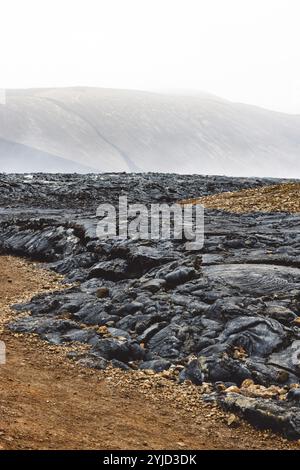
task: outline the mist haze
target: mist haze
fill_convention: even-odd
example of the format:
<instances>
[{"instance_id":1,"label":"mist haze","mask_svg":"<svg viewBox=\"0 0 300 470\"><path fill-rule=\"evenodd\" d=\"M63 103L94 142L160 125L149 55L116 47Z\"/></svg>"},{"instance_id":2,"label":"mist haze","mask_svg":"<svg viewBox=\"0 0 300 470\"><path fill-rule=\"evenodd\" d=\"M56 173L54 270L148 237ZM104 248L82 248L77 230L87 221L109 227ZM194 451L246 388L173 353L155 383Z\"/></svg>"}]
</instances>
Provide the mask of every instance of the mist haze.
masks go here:
<instances>
[{"instance_id":1,"label":"mist haze","mask_svg":"<svg viewBox=\"0 0 300 470\"><path fill-rule=\"evenodd\" d=\"M74 0L26 0L9 0L1 3L0 54L1 63L0 96L0 172L103 172L107 171L196 173L253 176L300 177L299 148L300 96L299 23L300 7L298 0L190 0L186 3L182 0ZM1 104L6 89L6 105Z\"/></svg>"},{"instance_id":2,"label":"mist haze","mask_svg":"<svg viewBox=\"0 0 300 470\"><path fill-rule=\"evenodd\" d=\"M122 172L163 172L217 174L243 176L300 177L300 117L233 102L205 93L175 94L79 87L72 88L13 90L7 92L5 106L0 106L0 153L1 171L10 172Z\"/></svg>"}]
</instances>

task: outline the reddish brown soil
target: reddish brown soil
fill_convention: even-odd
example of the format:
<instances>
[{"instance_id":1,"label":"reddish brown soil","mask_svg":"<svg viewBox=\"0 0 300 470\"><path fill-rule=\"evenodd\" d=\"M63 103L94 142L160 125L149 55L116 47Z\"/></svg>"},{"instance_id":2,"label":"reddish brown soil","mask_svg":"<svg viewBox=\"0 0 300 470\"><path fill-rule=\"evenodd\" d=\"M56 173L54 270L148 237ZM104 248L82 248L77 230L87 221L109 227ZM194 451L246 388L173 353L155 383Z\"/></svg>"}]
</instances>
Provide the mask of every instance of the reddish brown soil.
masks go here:
<instances>
[{"instance_id":1,"label":"reddish brown soil","mask_svg":"<svg viewBox=\"0 0 300 470\"><path fill-rule=\"evenodd\" d=\"M180 386L162 376L145 375L139 372L128 373L115 370L100 372L81 368L66 358L64 349L51 346L36 337L13 334L3 325L0 337L7 345L7 364L0 367L0 449L281 449L300 448L298 443L289 443L284 439L269 432L258 431L242 421L237 422L235 428L228 425L228 415L215 407L204 403L197 387L189 385ZM0 257L0 311L2 324L15 314L8 308L13 302L30 297L33 293L58 288L57 277L28 262L10 257Z\"/></svg>"},{"instance_id":2,"label":"reddish brown soil","mask_svg":"<svg viewBox=\"0 0 300 470\"><path fill-rule=\"evenodd\" d=\"M230 192L219 193L209 196L181 201L182 204L193 203L202 204L204 207L212 209L219 209L230 212L242 213L259 212L281 212L300 213L300 183L284 183L284 184L265 186L259 188Z\"/></svg>"}]
</instances>

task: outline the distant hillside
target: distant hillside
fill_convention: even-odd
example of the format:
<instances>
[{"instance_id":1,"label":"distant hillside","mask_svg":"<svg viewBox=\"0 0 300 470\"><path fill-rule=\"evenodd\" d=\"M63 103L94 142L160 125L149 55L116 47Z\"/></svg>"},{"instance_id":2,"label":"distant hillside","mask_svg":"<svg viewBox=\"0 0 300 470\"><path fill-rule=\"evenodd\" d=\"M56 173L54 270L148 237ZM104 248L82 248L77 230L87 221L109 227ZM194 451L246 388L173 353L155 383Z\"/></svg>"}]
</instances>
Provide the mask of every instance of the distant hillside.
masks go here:
<instances>
[{"instance_id":1,"label":"distant hillside","mask_svg":"<svg viewBox=\"0 0 300 470\"><path fill-rule=\"evenodd\" d=\"M79 173L92 172L91 168L86 167L75 162L46 153L24 145L0 139L0 171L7 173L32 173L36 172L57 173Z\"/></svg>"},{"instance_id":2,"label":"distant hillside","mask_svg":"<svg viewBox=\"0 0 300 470\"><path fill-rule=\"evenodd\" d=\"M15 90L7 91L7 105L0 105L0 153L1 171L22 171L26 168L30 171L112 171L144 171L213 174L240 176L300 177L300 117L270 111L251 106L233 103L214 96L203 94L189 96L94 88ZM14 142L26 147L14 147Z\"/></svg>"}]
</instances>

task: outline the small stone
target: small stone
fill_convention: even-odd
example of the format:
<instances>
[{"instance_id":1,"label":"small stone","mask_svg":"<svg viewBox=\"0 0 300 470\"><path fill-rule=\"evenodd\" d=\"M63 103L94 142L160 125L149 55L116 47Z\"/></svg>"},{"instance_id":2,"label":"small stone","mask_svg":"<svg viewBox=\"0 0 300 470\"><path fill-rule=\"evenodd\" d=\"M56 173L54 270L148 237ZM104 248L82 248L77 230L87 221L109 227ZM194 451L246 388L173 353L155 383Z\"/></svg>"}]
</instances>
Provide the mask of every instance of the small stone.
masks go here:
<instances>
[{"instance_id":1,"label":"small stone","mask_svg":"<svg viewBox=\"0 0 300 470\"><path fill-rule=\"evenodd\" d=\"M238 427L240 425L240 421L238 417L236 415L232 414L231 413L227 420L227 422L228 426L233 427Z\"/></svg>"},{"instance_id":2,"label":"small stone","mask_svg":"<svg viewBox=\"0 0 300 470\"><path fill-rule=\"evenodd\" d=\"M234 359L245 359L247 356L247 354L245 350L241 347L237 347L233 349L235 350L234 351L233 355Z\"/></svg>"},{"instance_id":3,"label":"small stone","mask_svg":"<svg viewBox=\"0 0 300 470\"><path fill-rule=\"evenodd\" d=\"M99 327L97 331L99 334L104 335L109 333L108 330L107 326L103 325L104 326Z\"/></svg>"},{"instance_id":4,"label":"small stone","mask_svg":"<svg viewBox=\"0 0 300 470\"><path fill-rule=\"evenodd\" d=\"M155 372L153 370L149 369L145 369L144 371L144 375L145 374L149 376L151 376L155 375Z\"/></svg>"},{"instance_id":5,"label":"small stone","mask_svg":"<svg viewBox=\"0 0 300 470\"><path fill-rule=\"evenodd\" d=\"M290 384L289 387L290 389L299 388L300 388L300 384L296 383L292 383L294 384Z\"/></svg>"},{"instance_id":6,"label":"small stone","mask_svg":"<svg viewBox=\"0 0 300 470\"><path fill-rule=\"evenodd\" d=\"M254 381L251 379L245 379L242 383L241 388L247 388L252 385L254 385Z\"/></svg>"},{"instance_id":7,"label":"small stone","mask_svg":"<svg viewBox=\"0 0 300 470\"><path fill-rule=\"evenodd\" d=\"M225 387L224 383L218 383L216 384L215 385L216 391L220 393L225 391L226 389L226 385Z\"/></svg>"},{"instance_id":8,"label":"small stone","mask_svg":"<svg viewBox=\"0 0 300 470\"><path fill-rule=\"evenodd\" d=\"M206 383L204 382L200 387L200 393L205 394L209 394L213 392L213 388L212 384L208 383Z\"/></svg>"},{"instance_id":9,"label":"small stone","mask_svg":"<svg viewBox=\"0 0 300 470\"><path fill-rule=\"evenodd\" d=\"M192 381L188 379L189 380L185 380L184 384L187 386L192 386L193 385Z\"/></svg>"},{"instance_id":10,"label":"small stone","mask_svg":"<svg viewBox=\"0 0 300 470\"><path fill-rule=\"evenodd\" d=\"M292 389L288 392L287 399L290 399L296 401L300 401L300 389L298 388L294 388Z\"/></svg>"},{"instance_id":11,"label":"small stone","mask_svg":"<svg viewBox=\"0 0 300 470\"><path fill-rule=\"evenodd\" d=\"M180 441L176 443L179 447L185 447L185 443Z\"/></svg>"},{"instance_id":12,"label":"small stone","mask_svg":"<svg viewBox=\"0 0 300 470\"><path fill-rule=\"evenodd\" d=\"M232 386L228 387L225 391L225 393L240 393L240 389L236 386Z\"/></svg>"},{"instance_id":13,"label":"small stone","mask_svg":"<svg viewBox=\"0 0 300 470\"><path fill-rule=\"evenodd\" d=\"M109 296L109 289L106 287L100 287L96 292L96 296L99 298L105 298Z\"/></svg>"},{"instance_id":14,"label":"small stone","mask_svg":"<svg viewBox=\"0 0 300 470\"><path fill-rule=\"evenodd\" d=\"M289 373L286 371L283 370L278 372L277 379L279 383L284 383L288 381L289 377Z\"/></svg>"},{"instance_id":15,"label":"small stone","mask_svg":"<svg viewBox=\"0 0 300 470\"><path fill-rule=\"evenodd\" d=\"M185 283L194 278L196 274L196 271L192 268L179 268L166 275L164 279L168 285L174 287L181 284Z\"/></svg>"},{"instance_id":16,"label":"small stone","mask_svg":"<svg viewBox=\"0 0 300 470\"><path fill-rule=\"evenodd\" d=\"M174 372L171 370L165 370L161 372L161 376L165 378L170 380L174 380L175 378Z\"/></svg>"},{"instance_id":17,"label":"small stone","mask_svg":"<svg viewBox=\"0 0 300 470\"><path fill-rule=\"evenodd\" d=\"M142 283L142 288L151 292L151 293L155 293L161 289L166 283L166 281L162 279L155 279L148 281L143 284Z\"/></svg>"}]
</instances>

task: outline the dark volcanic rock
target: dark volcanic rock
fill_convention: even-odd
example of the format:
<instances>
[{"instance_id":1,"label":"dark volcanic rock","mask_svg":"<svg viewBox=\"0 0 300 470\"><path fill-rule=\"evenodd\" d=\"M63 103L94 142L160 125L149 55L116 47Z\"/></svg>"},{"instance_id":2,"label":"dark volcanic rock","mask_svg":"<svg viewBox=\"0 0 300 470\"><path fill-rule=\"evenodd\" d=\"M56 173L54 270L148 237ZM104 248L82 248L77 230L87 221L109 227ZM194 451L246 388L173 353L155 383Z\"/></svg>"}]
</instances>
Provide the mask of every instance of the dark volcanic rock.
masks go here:
<instances>
[{"instance_id":1,"label":"dark volcanic rock","mask_svg":"<svg viewBox=\"0 0 300 470\"><path fill-rule=\"evenodd\" d=\"M193 252L185 250L185 240L146 240L117 238L100 240L96 237L96 209L101 202L117 204L120 195L126 195L131 203L173 203L177 200L274 183L274 180L153 174L118 175L33 175L32 180L20 175L0 175L0 251L45 261L48 267L65 275L67 281L77 281L76 286L57 292L36 296L28 304L15 306L17 312L31 311L29 316L17 316L10 326L14 331L35 333L55 344L83 342L92 348L85 354L73 354L73 359L86 366L102 369L110 365L126 370L131 367L161 371L174 366L181 368L180 381L187 380L200 384L204 381L233 383L240 385L247 377L264 386L300 384L300 215L280 213L233 214L208 209L205 214L205 243L203 249ZM292 388L285 401L221 396L217 398L229 409L236 410L256 423L280 429L290 437L298 437L300 417L299 393Z\"/></svg>"},{"instance_id":2,"label":"dark volcanic rock","mask_svg":"<svg viewBox=\"0 0 300 470\"><path fill-rule=\"evenodd\" d=\"M136 342L122 338L117 337L113 339L107 339L99 340L95 347L94 346L93 352L100 355L100 356L110 360L115 359L119 360L125 363L132 361L144 359L145 352Z\"/></svg>"},{"instance_id":3,"label":"dark volcanic rock","mask_svg":"<svg viewBox=\"0 0 300 470\"><path fill-rule=\"evenodd\" d=\"M200 364L198 359L192 359L189 363L187 367L181 372L180 377L180 381L190 380L193 383L197 385L201 385L203 381L203 375L202 373Z\"/></svg>"},{"instance_id":4,"label":"dark volcanic rock","mask_svg":"<svg viewBox=\"0 0 300 470\"><path fill-rule=\"evenodd\" d=\"M186 283L187 282L192 279L196 276L196 271L192 268L182 268L174 271L168 274L164 277L165 282L166 281L167 285L174 287L180 284Z\"/></svg>"},{"instance_id":5,"label":"dark volcanic rock","mask_svg":"<svg viewBox=\"0 0 300 470\"><path fill-rule=\"evenodd\" d=\"M257 356L264 357L276 350L282 345L287 338L288 334L283 326L276 320L262 318L258 317L238 317L228 322L224 330L218 339L221 343L225 343L228 345L242 347L249 356Z\"/></svg>"},{"instance_id":6,"label":"dark volcanic rock","mask_svg":"<svg viewBox=\"0 0 300 470\"><path fill-rule=\"evenodd\" d=\"M164 359L154 359L154 360L143 362L140 365L140 369L143 370L147 369L152 370L153 370L156 372L161 372L168 369L171 365L171 362L168 361Z\"/></svg>"},{"instance_id":7,"label":"dark volcanic rock","mask_svg":"<svg viewBox=\"0 0 300 470\"><path fill-rule=\"evenodd\" d=\"M128 264L125 260L121 259L115 259L111 261L104 261L97 264L93 266L89 272L89 278L98 277L110 280L115 281L128 278Z\"/></svg>"},{"instance_id":8,"label":"dark volcanic rock","mask_svg":"<svg viewBox=\"0 0 300 470\"><path fill-rule=\"evenodd\" d=\"M142 288L151 292L154 293L160 290L166 283L166 281L162 279L153 279L151 280L146 282L142 284Z\"/></svg>"},{"instance_id":9,"label":"dark volcanic rock","mask_svg":"<svg viewBox=\"0 0 300 470\"><path fill-rule=\"evenodd\" d=\"M300 419L299 408L292 403L275 402L275 400L258 398L251 398L239 395L240 394L228 394L228 395L219 399L219 403L227 410L236 412L246 419L254 425L260 428L270 428L278 432L283 432L288 438L295 439L299 439L300 433Z\"/></svg>"}]
</instances>

